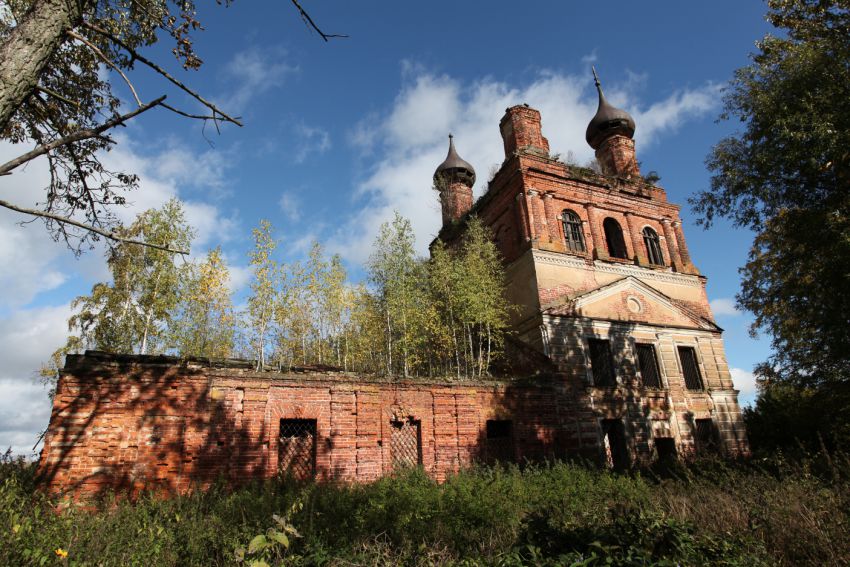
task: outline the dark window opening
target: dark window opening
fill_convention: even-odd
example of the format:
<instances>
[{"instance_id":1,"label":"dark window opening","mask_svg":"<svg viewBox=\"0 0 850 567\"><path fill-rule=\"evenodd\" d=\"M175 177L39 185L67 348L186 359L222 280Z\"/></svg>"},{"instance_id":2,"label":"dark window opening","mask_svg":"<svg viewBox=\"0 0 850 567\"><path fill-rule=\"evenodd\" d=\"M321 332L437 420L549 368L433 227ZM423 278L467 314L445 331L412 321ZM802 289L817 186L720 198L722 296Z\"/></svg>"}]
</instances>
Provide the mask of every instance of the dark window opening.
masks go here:
<instances>
[{"instance_id":1,"label":"dark window opening","mask_svg":"<svg viewBox=\"0 0 850 567\"><path fill-rule=\"evenodd\" d=\"M507 462L514 460L513 447L513 425L512 420L487 420L486 425L486 439L484 449L483 460L488 463Z\"/></svg>"},{"instance_id":2,"label":"dark window opening","mask_svg":"<svg viewBox=\"0 0 850 567\"><path fill-rule=\"evenodd\" d=\"M601 421L603 437L603 446L605 461L607 466L617 471L622 471L628 469L630 465L630 459L625 436L625 429L622 420L618 419L605 419Z\"/></svg>"},{"instance_id":3,"label":"dark window opening","mask_svg":"<svg viewBox=\"0 0 850 567\"><path fill-rule=\"evenodd\" d=\"M576 252L585 252L585 246L582 225L580 218L575 212L566 209L562 214L563 231L564 231L566 245L569 250Z\"/></svg>"},{"instance_id":4,"label":"dark window opening","mask_svg":"<svg viewBox=\"0 0 850 567\"><path fill-rule=\"evenodd\" d=\"M609 217L604 220L603 225L604 232L609 254L611 257L623 259L627 259L627 251L621 227L617 221Z\"/></svg>"},{"instance_id":5,"label":"dark window opening","mask_svg":"<svg viewBox=\"0 0 850 567\"><path fill-rule=\"evenodd\" d=\"M280 473L301 480L307 480L315 477L316 461L316 453L317 421L313 419L280 419L280 433L278 449L278 469Z\"/></svg>"},{"instance_id":6,"label":"dark window opening","mask_svg":"<svg viewBox=\"0 0 850 567\"><path fill-rule=\"evenodd\" d=\"M718 435L712 419L708 418L704 419L696 419L694 423L695 427L694 436L697 450L704 452L712 452L717 450L718 446Z\"/></svg>"},{"instance_id":7,"label":"dark window opening","mask_svg":"<svg viewBox=\"0 0 850 567\"><path fill-rule=\"evenodd\" d=\"M672 437L655 437L654 442L657 454L658 460L662 462L675 460L677 456L675 441Z\"/></svg>"},{"instance_id":8,"label":"dark window opening","mask_svg":"<svg viewBox=\"0 0 850 567\"><path fill-rule=\"evenodd\" d=\"M662 384L655 350L653 345L645 344L636 344L639 366L644 386L650 388L661 388Z\"/></svg>"},{"instance_id":9,"label":"dark window opening","mask_svg":"<svg viewBox=\"0 0 850 567\"><path fill-rule=\"evenodd\" d=\"M591 366L594 386L599 387L614 387L616 382L609 340L599 339L589 339Z\"/></svg>"},{"instance_id":10,"label":"dark window opening","mask_svg":"<svg viewBox=\"0 0 850 567\"><path fill-rule=\"evenodd\" d=\"M648 260L653 265L663 266L664 262L658 235L651 227L645 227L642 232L645 246L646 247Z\"/></svg>"},{"instance_id":11,"label":"dark window opening","mask_svg":"<svg viewBox=\"0 0 850 567\"><path fill-rule=\"evenodd\" d=\"M422 464L421 438L420 421L410 418L403 420L397 420L391 421L391 436L390 453L392 465L394 469L413 467Z\"/></svg>"},{"instance_id":12,"label":"dark window opening","mask_svg":"<svg viewBox=\"0 0 850 567\"><path fill-rule=\"evenodd\" d=\"M699 369L695 349L691 347L679 346L678 351L686 386L690 390L703 390L704 386Z\"/></svg>"}]
</instances>

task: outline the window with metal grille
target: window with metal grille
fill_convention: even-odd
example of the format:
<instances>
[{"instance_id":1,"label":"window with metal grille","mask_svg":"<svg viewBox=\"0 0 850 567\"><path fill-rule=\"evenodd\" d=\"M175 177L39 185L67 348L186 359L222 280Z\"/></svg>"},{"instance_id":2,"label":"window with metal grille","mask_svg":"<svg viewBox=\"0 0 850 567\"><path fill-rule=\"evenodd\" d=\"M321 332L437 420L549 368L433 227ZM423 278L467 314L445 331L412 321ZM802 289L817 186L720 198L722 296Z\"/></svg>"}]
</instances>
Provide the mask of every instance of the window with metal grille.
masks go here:
<instances>
[{"instance_id":1,"label":"window with metal grille","mask_svg":"<svg viewBox=\"0 0 850 567\"><path fill-rule=\"evenodd\" d=\"M487 420L486 425L486 436L484 460L489 463L512 461L514 456L513 453L513 427L512 420Z\"/></svg>"},{"instance_id":2,"label":"window with metal grille","mask_svg":"<svg viewBox=\"0 0 850 567\"><path fill-rule=\"evenodd\" d=\"M563 229L567 248L572 251L577 252L585 252L585 246L581 220L577 214L570 210L565 210L562 214Z\"/></svg>"},{"instance_id":3,"label":"window with metal grille","mask_svg":"<svg viewBox=\"0 0 850 567\"><path fill-rule=\"evenodd\" d=\"M694 347L678 346L678 352L685 381L686 387L691 390L703 390L704 386L699 369Z\"/></svg>"},{"instance_id":4,"label":"window with metal grille","mask_svg":"<svg viewBox=\"0 0 850 567\"><path fill-rule=\"evenodd\" d=\"M637 344L636 347L641 375L644 386L650 388L661 388L662 386L658 364L654 346L649 344Z\"/></svg>"},{"instance_id":5,"label":"window with metal grille","mask_svg":"<svg viewBox=\"0 0 850 567\"><path fill-rule=\"evenodd\" d=\"M647 252L647 256L650 263L654 265L663 266L664 262L658 235L651 227L645 227L642 232L644 242Z\"/></svg>"},{"instance_id":6,"label":"window with metal grille","mask_svg":"<svg viewBox=\"0 0 850 567\"><path fill-rule=\"evenodd\" d=\"M315 419L280 419L280 433L278 449L278 470L283 474L301 480L311 479L315 476L316 460L316 451L317 423Z\"/></svg>"},{"instance_id":7,"label":"window with metal grille","mask_svg":"<svg viewBox=\"0 0 850 567\"><path fill-rule=\"evenodd\" d=\"M609 254L611 257L625 259L627 258L627 251L621 227L617 221L609 217L604 220L603 227Z\"/></svg>"},{"instance_id":8,"label":"window with metal grille","mask_svg":"<svg viewBox=\"0 0 850 567\"><path fill-rule=\"evenodd\" d=\"M395 420L391 421L391 440L390 449L392 465L394 469L413 467L422 464L420 421L411 418L403 420Z\"/></svg>"},{"instance_id":9,"label":"window with metal grille","mask_svg":"<svg viewBox=\"0 0 850 567\"><path fill-rule=\"evenodd\" d=\"M701 451L713 451L717 449L718 441L717 431L711 418L704 419L696 419L694 423L695 427L694 436L697 449Z\"/></svg>"},{"instance_id":10,"label":"window with metal grille","mask_svg":"<svg viewBox=\"0 0 850 567\"><path fill-rule=\"evenodd\" d=\"M589 339L589 346L594 387L614 387L616 383L609 340L599 339Z\"/></svg>"}]
</instances>

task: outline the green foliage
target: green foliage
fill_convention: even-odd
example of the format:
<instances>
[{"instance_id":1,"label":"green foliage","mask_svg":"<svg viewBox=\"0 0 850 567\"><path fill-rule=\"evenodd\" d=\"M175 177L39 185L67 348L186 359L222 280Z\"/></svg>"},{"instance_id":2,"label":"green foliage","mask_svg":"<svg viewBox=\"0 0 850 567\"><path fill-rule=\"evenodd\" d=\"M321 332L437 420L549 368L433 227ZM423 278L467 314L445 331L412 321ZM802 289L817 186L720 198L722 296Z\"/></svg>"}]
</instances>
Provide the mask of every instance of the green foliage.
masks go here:
<instances>
[{"instance_id":1,"label":"green foliage","mask_svg":"<svg viewBox=\"0 0 850 567\"><path fill-rule=\"evenodd\" d=\"M263 218L257 228L252 231L255 247L249 254L253 275L250 287L251 292L247 302L248 306L245 316L250 346L253 354L256 358L259 370L265 366L267 346L272 330L274 312L278 291L276 283L279 273L279 266L272 256L278 244L272 234L273 229L271 223Z\"/></svg>"},{"instance_id":2,"label":"green foliage","mask_svg":"<svg viewBox=\"0 0 850 567\"><path fill-rule=\"evenodd\" d=\"M420 469L411 469L366 485L300 484L285 479L253 484L228 493L221 486L166 500L146 495L133 502L109 499L82 507L67 504L58 514L54 503L34 488L32 465L6 456L0 465L0 564L28 566L63 561L71 565L364 565L800 565L847 565L850 549L845 530L850 517L850 460L830 454L830 468L814 475L811 461L765 461L761 466L706 463L680 470L676 478L651 482L639 476L624 476L567 463L469 469L436 484Z\"/></svg>"},{"instance_id":3,"label":"green foliage","mask_svg":"<svg viewBox=\"0 0 850 567\"><path fill-rule=\"evenodd\" d=\"M219 248L210 251L202 263L188 265L181 281L180 298L180 312L170 330L170 344L182 356L198 356L214 358L225 358L231 356L234 342L234 316L229 283L229 271Z\"/></svg>"},{"instance_id":4,"label":"green foliage","mask_svg":"<svg viewBox=\"0 0 850 567\"><path fill-rule=\"evenodd\" d=\"M743 274L739 304L756 314L753 330L765 330L773 339L774 354L759 374L806 387L848 379L850 375L850 335L846 322L850 301L844 290L850 277L850 79L850 3L846 0L770 0L767 19L779 29L779 35L767 35L759 44L751 64L737 71L726 95L724 118L740 120L744 130L719 142L706 161L713 174L711 190L702 192L691 201L707 225L720 215L758 233Z\"/></svg>"},{"instance_id":5,"label":"green foliage","mask_svg":"<svg viewBox=\"0 0 850 567\"><path fill-rule=\"evenodd\" d=\"M68 342L71 348L93 348L118 353L140 353L161 352L165 347L167 331L179 303L179 288L185 269L172 254L158 249L132 244L120 243L111 249L107 261L113 281L99 283L94 286L90 295L76 298L71 307L79 311L69 319L69 330L78 333ZM124 236L143 240L158 245L188 249L195 232L187 224L181 203L173 198L160 209L151 209L141 213L129 227L121 231Z\"/></svg>"}]
</instances>

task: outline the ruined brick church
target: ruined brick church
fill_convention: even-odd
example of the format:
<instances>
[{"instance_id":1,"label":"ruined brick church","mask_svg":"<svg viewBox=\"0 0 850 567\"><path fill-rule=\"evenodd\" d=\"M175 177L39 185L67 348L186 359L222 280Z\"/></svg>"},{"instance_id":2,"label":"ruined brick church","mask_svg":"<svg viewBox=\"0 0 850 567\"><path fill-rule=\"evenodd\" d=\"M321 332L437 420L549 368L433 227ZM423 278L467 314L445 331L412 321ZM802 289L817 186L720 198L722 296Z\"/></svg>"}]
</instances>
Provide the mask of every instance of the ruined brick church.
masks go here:
<instances>
[{"instance_id":1,"label":"ruined brick church","mask_svg":"<svg viewBox=\"0 0 850 567\"><path fill-rule=\"evenodd\" d=\"M473 202L474 168L459 156L450 137L448 155L433 176L440 193L443 225L438 237L449 242L461 236L466 218L475 214L489 226L505 261L508 299L519 307L511 324L521 345L512 355L536 362L537 372L505 380L452 382L421 379L397 381L340 372L256 372L251 361L182 360L164 356L123 356L94 352L69 357L60 375L39 469L49 490L84 495L111 489L181 491L204 487L220 479L236 483L283 474L322 480L369 481L403 466L421 466L438 481L474 462L525 461L582 456L619 470L661 458L684 457L711 451L740 456L749 450L719 328L713 319L706 294L706 281L689 256L677 205L667 202L664 190L642 176L636 160L633 117L608 103L597 78L598 110L587 127L586 140L595 151L600 171L568 165L550 155L539 112L525 104L508 108L499 125L506 157L481 198Z\"/></svg>"}]
</instances>

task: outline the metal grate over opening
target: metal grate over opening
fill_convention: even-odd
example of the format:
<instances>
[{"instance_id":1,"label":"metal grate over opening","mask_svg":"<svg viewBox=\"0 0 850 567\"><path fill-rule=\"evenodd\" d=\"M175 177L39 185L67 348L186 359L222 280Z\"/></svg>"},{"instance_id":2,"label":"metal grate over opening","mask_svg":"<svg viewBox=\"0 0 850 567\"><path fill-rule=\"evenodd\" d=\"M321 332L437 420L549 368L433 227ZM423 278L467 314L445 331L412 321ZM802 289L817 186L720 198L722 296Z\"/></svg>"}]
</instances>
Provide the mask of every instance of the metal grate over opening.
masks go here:
<instances>
[{"instance_id":1,"label":"metal grate over opening","mask_svg":"<svg viewBox=\"0 0 850 567\"><path fill-rule=\"evenodd\" d=\"M411 419L391 421L391 443L390 448L392 465L393 469L397 469L417 466L422 463L420 427L420 421Z\"/></svg>"},{"instance_id":2,"label":"metal grate over opening","mask_svg":"<svg viewBox=\"0 0 850 567\"><path fill-rule=\"evenodd\" d=\"M315 476L317 423L315 419L280 419L280 433L278 451L278 468L281 474L287 475L299 480L309 480Z\"/></svg>"},{"instance_id":3,"label":"metal grate over opening","mask_svg":"<svg viewBox=\"0 0 850 567\"><path fill-rule=\"evenodd\" d=\"M650 388L661 388L662 385L655 351L653 345L645 344L637 344L637 351L640 370L644 386Z\"/></svg>"},{"instance_id":4,"label":"metal grate over opening","mask_svg":"<svg viewBox=\"0 0 850 567\"><path fill-rule=\"evenodd\" d=\"M678 346L678 352L681 363L686 385L689 390L703 390L704 388L694 348L690 347Z\"/></svg>"}]
</instances>

